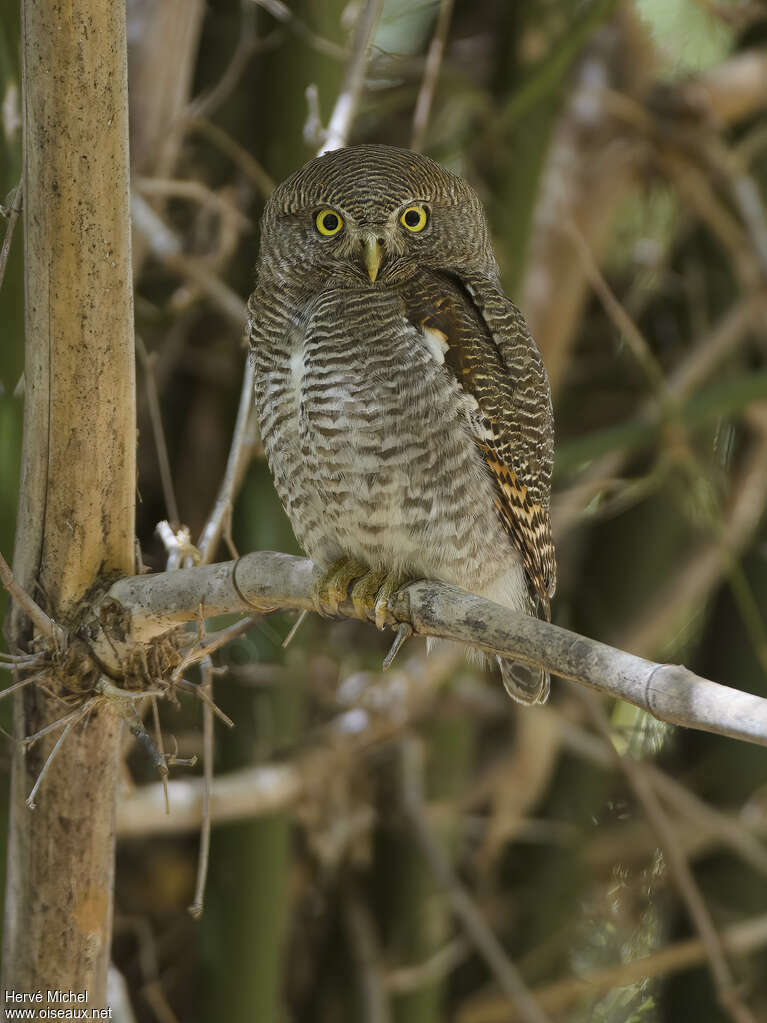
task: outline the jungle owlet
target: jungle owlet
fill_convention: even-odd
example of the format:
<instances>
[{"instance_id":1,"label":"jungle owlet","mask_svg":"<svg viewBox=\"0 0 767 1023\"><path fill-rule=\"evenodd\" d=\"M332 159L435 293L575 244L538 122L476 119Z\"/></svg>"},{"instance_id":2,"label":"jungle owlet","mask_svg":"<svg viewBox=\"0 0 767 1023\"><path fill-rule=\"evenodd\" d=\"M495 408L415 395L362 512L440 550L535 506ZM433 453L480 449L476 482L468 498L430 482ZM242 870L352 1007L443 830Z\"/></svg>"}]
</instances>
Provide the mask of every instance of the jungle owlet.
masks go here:
<instances>
[{"instance_id":1,"label":"jungle owlet","mask_svg":"<svg viewBox=\"0 0 767 1023\"><path fill-rule=\"evenodd\" d=\"M324 603L341 600L352 582L351 599L381 614L387 596L407 579L428 578L456 585L516 610L549 617L549 602L556 585L549 510L553 446L553 418L549 384L541 358L520 311L503 293L481 203L470 185L423 155L387 146L366 145L333 151L308 163L274 190L263 215L257 286L250 300L250 335L256 374L255 398L264 447L278 492L300 545L325 574ZM546 700L549 677L498 659L509 695L526 704Z\"/></svg>"}]
</instances>

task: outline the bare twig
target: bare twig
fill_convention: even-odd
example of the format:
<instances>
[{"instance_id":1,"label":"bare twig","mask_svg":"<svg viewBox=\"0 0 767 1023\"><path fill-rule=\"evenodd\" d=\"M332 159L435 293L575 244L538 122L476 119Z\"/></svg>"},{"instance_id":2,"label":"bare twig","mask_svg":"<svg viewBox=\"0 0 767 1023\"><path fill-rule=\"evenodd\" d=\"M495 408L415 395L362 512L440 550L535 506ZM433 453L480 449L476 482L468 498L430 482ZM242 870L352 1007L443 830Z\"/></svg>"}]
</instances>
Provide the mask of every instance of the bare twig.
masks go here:
<instances>
[{"instance_id":1,"label":"bare twig","mask_svg":"<svg viewBox=\"0 0 767 1023\"><path fill-rule=\"evenodd\" d=\"M232 160L253 184L264 199L269 197L275 186L273 181L261 164L242 146L230 135L219 126L204 117L194 115L187 123L188 128L202 135Z\"/></svg>"},{"instance_id":2,"label":"bare twig","mask_svg":"<svg viewBox=\"0 0 767 1023\"><path fill-rule=\"evenodd\" d=\"M423 77L415 106L410 147L413 151L420 151L423 147L432 104L436 88L451 20L454 0L440 0L440 6L434 31L427 54Z\"/></svg>"},{"instance_id":3,"label":"bare twig","mask_svg":"<svg viewBox=\"0 0 767 1023\"><path fill-rule=\"evenodd\" d=\"M662 402L667 397L668 387L664 373L646 340L610 287L598 267L587 241L572 219L563 227L576 250L586 278L597 295L611 321L624 337L637 363L643 371L654 391L657 398Z\"/></svg>"},{"instance_id":4,"label":"bare twig","mask_svg":"<svg viewBox=\"0 0 767 1023\"><path fill-rule=\"evenodd\" d=\"M214 651L227 644L247 631L253 626L255 619L252 615L226 628L219 630L200 640L191 650L186 653L174 671L172 678L173 682L179 680L187 668L213 653ZM201 698L205 699L206 691L203 687L195 687L200 692Z\"/></svg>"},{"instance_id":5,"label":"bare twig","mask_svg":"<svg viewBox=\"0 0 767 1023\"><path fill-rule=\"evenodd\" d=\"M280 0L252 0L259 6L270 13L276 20L285 25L299 37L318 52L338 60L346 59L348 55L344 48L320 36L314 32L290 10L288 6Z\"/></svg>"},{"instance_id":6,"label":"bare twig","mask_svg":"<svg viewBox=\"0 0 767 1023\"><path fill-rule=\"evenodd\" d=\"M319 149L318 155L346 146L357 109L364 84L364 76L369 56L370 46L383 5L383 0L365 0L365 4L360 13L356 27L351 54L344 81L332 113L323 145Z\"/></svg>"},{"instance_id":7,"label":"bare twig","mask_svg":"<svg viewBox=\"0 0 767 1023\"><path fill-rule=\"evenodd\" d=\"M452 940L423 962L413 966L390 969L385 978L386 989L392 993L403 994L440 982L461 962L466 958L469 947L468 942L461 937Z\"/></svg>"},{"instance_id":8,"label":"bare twig","mask_svg":"<svg viewBox=\"0 0 767 1023\"><path fill-rule=\"evenodd\" d=\"M173 482L159 399L154 373L155 355L150 356L140 335L136 334L136 347L144 370L146 391L151 425L154 439L167 515L172 522L178 525L180 520Z\"/></svg>"},{"instance_id":9,"label":"bare twig","mask_svg":"<svg viewBox=\"0 0 767 1023\"><path fill-rule=\"evenodd\" d=\"M702 548L698 548L674 574L668 585L660 591L653 603L618 636L617 642L622 646L641 651L651 651L657 646L658 640L691 604L702 599L731 571L735 562L749 543L759 525L767 499L767 414L755 420L757 424L763 420L752 450L734 485L733 493L716 536Z\"/></svg>"},{"instance_id":10,"label":"bare twig","mask_svg":"<svg viewBox=\"0 0 767 1023\"><path fill-rule=\"evenodd\" d=\"M159 710L156 695L150 697L155 735L155 741L162 763L166 765L166 759L163 741L162 730L159 715ZM161 782L165 799L165 809L166 815L170 815L170 807L167 783L168 779L167 770L161 773Z\"/></svg>"},{"instance_id":11,"label":"bare twig","mask_svg":"<svg viewBox=\"0 0 767 1023\"><path fill-rule=\"evenodd\" d=\"M359 679L338 691L339 702L344 708L322 732L317 745L300 753L287 763L261 764L230 772L215 779L212 786L210 806L213 823L253 818L288 809L304 798L314 801L328 780L347 770L351 759L398 737L404 728L431 713L444 682L460 659L453 648L445 647L426 657L423 653L413 656L398 669L383 676L371 676L363 689ZM162 788L158 783L134 789L118 807L118 829L121 835L133 836L193 831L200 826L203 782L201 778L173 779L169 784L174 815L165 816Z\"/></svg>"},{"instance_id":12,"label":"bare twig","mask_svg":"<svg viewBox=\"0 0 767 1023\"><path fill-rule=\"evenodd\" d=\"M24 590L20 587L4 557L0 553L0 582L20 608L25 612L41 634L54 643L57 648L62 648L66 641L66 632L54 622Z\"/></svg>"},{"instance_id":13,"label":"bare twig","mask_svg":"<svg viewBox=\"0 0 767 1023\"><path fill-rule=\"evenodd\" d=\"M234 291L211 271L210 267L198 258L184 254L181 242L159 215L138 193L133 192L131 207L135 229L147 240L151 253L167 267L194 282L228 320L242 331L247 315L245 303Z\"/></svg>"},{"instance_id":14,"label":"bare twig","mask_svg":"<svg viewBox=\"0 0 767 1023\"><path fill-rule=\"evenodd\" d=\"M344 898L344 915L348 936L349 950L357 968L365 1023L391 1023L392 1018L384 978L383 961L375 925L369 910L357 891L351 885Z\"/></svg>"},{"instance_id":15,"label":"bare twig","mask_svg":"<svg viewBox=\"0 0 767 1023\"><path fill-rule=\"evenodd\" d=\"M70 717L59 736L44 763L40 771L32 789L26 799L26 804L29 809L33 810L36 808L35 797L42 782L49 768L66 738L69 732L77 720L82 716L82 712L79 712L75 715Z\"/></svg>"},{"instance_id":16,"label":"bare twig","mask_svg":"<svg viewBox=\"0 0 767 1023\"><path fill-rule=\"evenodd\" d=\"M236 89L244 71L254 54L270 47L270 40L275 44L283 33L276 29L265 39L260 39L256 32L255 17L256 13L254 4L245 0L241 0L240 20L241 24L237 37L237 42L235 50L218 82L203 95L191 101L189 110L193 115L211 117Z\"/></svg>"},{"instance_id":17,"label":"bare twig","mask_svg":"<svg viewBox=\"0 0 767 1023\"><path fill-rule=\"evenodd\" d=\"M200 692L205 692L211 702L203 704L203 757L202 816L196 885L194 899L189 911L194 918L198 918L202 915L209 860L211 829L211 820L210 797L213 779L214 742L212 702L213 704L213 663L208 655L202 660Z\"/></svg>"},{"instance_id":18,"label":"bare twig","mask_svg":"<svg viewBox=\"0 0 767 1023\"><path fill-rule=\"evenodd\" d=\"M467 935L487 964L500 987L508 997L525 1023L550 1023L550 1018L540 1007L525 984L516 966L512 963L495 935L489 927L466 890L461 886L431 829L427 815L428 811L421 791L418 750L413 739L403 741L403 805L414 836L438 884L444 891L456 916L460 921Z\"/></svg>"},{"instance_id":19,"label":"bare twig","mask_svg":"<svg viewBox=\"0 0 767 1023\"><path fill-rule=\"evenodd\" d=\"M224 217L231 218L241 230L246 230L252 228L252 222L234 203L218 192L212 190L201 181L193 180L167 179L142 177L134 180L133 187L143 195L188 199Z\"/></svg>"},{"instance_id":20,"label":"bare twig","mask_svg":"<svg viewBox=\"0 0 767 1023\"><path fill-rule=\"evenodd\" d=\"M257 445L257 423L253 411L254 371L252 362L249 358L245 364L238 412L225 472L213 510L201 534L197 545L203 564L209 563L214 555L227 519L231 515L236 495L241 485Z\"/></svg>"},{"instance_id":21,"label":"bare twig","mask_svg":"<svg viewBox=\"0 0 767 1023\"><path fill-rule=\"evenodd\" d=\"M46 677L47 672L39 672L21 680L0 691L0 699L4 698L20 690L31 683L40 681Z\"/></svg>"}]
</instances>

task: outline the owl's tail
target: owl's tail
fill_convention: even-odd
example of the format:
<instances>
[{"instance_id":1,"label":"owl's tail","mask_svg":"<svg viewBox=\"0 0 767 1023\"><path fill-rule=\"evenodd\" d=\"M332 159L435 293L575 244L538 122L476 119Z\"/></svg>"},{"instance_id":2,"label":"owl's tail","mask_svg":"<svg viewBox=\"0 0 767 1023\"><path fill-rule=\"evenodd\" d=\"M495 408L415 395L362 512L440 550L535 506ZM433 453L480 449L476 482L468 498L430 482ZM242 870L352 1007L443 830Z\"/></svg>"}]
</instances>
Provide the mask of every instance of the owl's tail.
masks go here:
<instances>
[{"instance_id":1,"label":"owl's tail","mask_svg":"<svg viewBox=\"0 0 767 1023\"><path fill-rule=\"evenodd\" d=\"M528 705L545 703L549 696L550 684L550 677L548 671L533 667L529 667L501 657L496 657L500 670L503 683L508 695L517 702Z\"/></svg>"}]
</instances>

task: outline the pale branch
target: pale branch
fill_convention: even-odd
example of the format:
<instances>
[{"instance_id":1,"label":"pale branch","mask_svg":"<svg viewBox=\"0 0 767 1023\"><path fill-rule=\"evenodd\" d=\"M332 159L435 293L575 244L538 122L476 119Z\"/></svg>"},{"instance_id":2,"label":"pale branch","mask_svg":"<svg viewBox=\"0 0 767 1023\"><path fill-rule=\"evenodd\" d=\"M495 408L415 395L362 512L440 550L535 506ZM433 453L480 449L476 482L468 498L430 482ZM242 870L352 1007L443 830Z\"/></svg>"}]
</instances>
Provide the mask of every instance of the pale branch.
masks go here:
<instances>
[{"instance_id":1,"label":"pale branch","mask_svg":"<svg viewBox=\"0 0 767 1023\"><path fill-rule=\"evenodd\" d=\"M683 666L657 663L506 608L446 584L429 581L417 581L401 589L389 603L395 620L411 624L417 635L455 640L527 665L542 666L555 674L641 707L661 720L767 746L767 700L700 677ZM313 587L315 568L309 560L273 552L252 552L236 561L123 579L114 583L94 609L104 619L119 619L127 629L129 642L146 642L185 622L226 613L248 614L278 610L314 610ZM96 652L109 660L112 643L119 646L120 636L108 636L96 645ZM340 617L354 617L353 606L348 598L339 609Z\"/></svg>"},{"instance_id":2,"label":"pale branch","mask_svg":"<svg viewBox=\"0 0 767 1023\"><path fill-rule=\"evenodd\" d=\"M209 563L214 555L227 521L231 517L235 497L242 483L258 442L258 428L253 406L254 384L254 366L248 358L245 363L240 399L232 442L223 479L219 490L214 508L203 529L197 545L203 563Z\"/></svg>"},{"instance_id":3,"label":"pale branch","mask_svg":"<svg viewBox=\"0 0 767 1023\"><path fill-rule=\"evenodd\" d=\"M251 818L282 810L295 804L305 792L304 773L293 763L276 763L233 771L213 779L210 791L210 812L212 820L217 823ZM203 819L204 781L200 778L167 780L167 795L171 811L170 816L166 812L165 794L161 782L143 785L118 802L117 831L120 837L136 837L151 834L174 834L199 830Z\"/></svg>"},{"instance_id":4,"label":"pale branch","mask_svg":"<svg viewBox=\"0 0 767 1023\"><path fill-rule=\"evenodd\" d=\"M331 780L355 775L352 766L361 755L399 737L405 728L430 714L445 679L454 671L458 658L452 645L429 654L412 655L398 668L384 675L359 674L346 679L336 694L336 704L343 709L321 729L315 743L293 756L289 762L258 764L213 778L210 789L210 816L213 823L249 819L288 809L298 803L318 808ZM205 781L198 776L168 782L172 816L166 815L162 784L149 784L133 789L118 805L117 829L120 836L134 837L199 830L203 814Z\"/></svg>"},{"instance_id":5,"label":"pale branch","mask_svg":"<svg viewBox=\"0 0 767 1023\"><path fill-rule=\"evenodd\" d=\"M383 0L367 0L358 17L350 58L344 82L333 109L324 142L317 155L345 147L347 143L364 85L364 77L372 40L383 6Z\"/></svg>"},{"instance_id":6,"label":"pale branch","mask_svg":"<svg viewBox=\"0 0 767 1023\"><path fill-rule=\"evenodd\" d=\"M410 148L415 151L422 151L433 100L438 80L452 16L453 0L441 0L434 33L428 49L422 82L417 98L413 118Z\"/></svg>"}]
</instances>

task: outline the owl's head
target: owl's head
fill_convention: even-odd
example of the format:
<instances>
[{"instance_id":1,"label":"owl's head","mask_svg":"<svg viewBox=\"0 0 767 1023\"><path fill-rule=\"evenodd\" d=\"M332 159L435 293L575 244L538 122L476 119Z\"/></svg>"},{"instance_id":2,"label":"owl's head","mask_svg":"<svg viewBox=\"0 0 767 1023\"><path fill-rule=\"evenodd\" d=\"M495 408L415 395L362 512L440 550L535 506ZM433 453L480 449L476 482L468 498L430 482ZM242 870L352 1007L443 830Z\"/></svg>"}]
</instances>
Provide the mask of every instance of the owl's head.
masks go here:
<instances>
[{"instance_id":1,"label":"owl's head","mask_svg":"<svg viewBox=\"0 0 767 1023\"><path fill-rule=\"evenodd\" d=\"M287 286L316 290L331 284L335 286L382 288L407 279L423 267L457 273L467 269L494 276L498 271L489 242L484 211L475 191L464 181L422 154L383 145L364 145L333 151L313 160L280 184L268 201L263 215L259 267Z\"/></svg>"}]
</instances>

